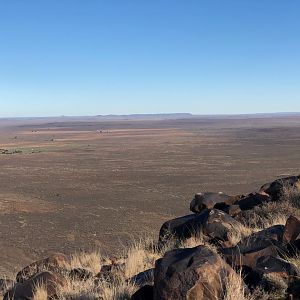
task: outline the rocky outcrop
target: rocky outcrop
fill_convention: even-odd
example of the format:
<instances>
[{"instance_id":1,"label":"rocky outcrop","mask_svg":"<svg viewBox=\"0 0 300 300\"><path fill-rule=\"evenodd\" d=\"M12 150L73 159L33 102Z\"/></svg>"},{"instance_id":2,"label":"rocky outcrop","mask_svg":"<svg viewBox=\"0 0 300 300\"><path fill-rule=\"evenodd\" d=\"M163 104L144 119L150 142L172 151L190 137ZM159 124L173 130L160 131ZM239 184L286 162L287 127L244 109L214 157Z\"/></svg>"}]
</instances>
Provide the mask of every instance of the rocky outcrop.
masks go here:
<instances>
[{"instance_id":1,"label":"rocky outcrop","mask_svg":"<svg viewBox=\"0 0 300 300\"><path fill-rule=\"evenodd\" d=\"M193 248L171 250L165 254L163 258L160 259L156 262L154 280L154 300L181 300L204 299L210 300L221 299L224 292L224 286L225 278L231 274L236 275L234 270L229 265L225 263L219 255L204 245Z\"/></svg>"},{"instance_id":2,"label":"rocky outcrop","mask_svg":"<svg viewBox=\"0 0 300 300\"><path fill-rule=\"evenodd\" d=\"M278 200L280 197L285 186L286 187L291 187L296 189L300 189L300 175L296 176L291 176L283 178L278 179L272 182L264 184L260 189L259 191L268 194L272 199L273 200Z\"/></svg>"}]
</instances>

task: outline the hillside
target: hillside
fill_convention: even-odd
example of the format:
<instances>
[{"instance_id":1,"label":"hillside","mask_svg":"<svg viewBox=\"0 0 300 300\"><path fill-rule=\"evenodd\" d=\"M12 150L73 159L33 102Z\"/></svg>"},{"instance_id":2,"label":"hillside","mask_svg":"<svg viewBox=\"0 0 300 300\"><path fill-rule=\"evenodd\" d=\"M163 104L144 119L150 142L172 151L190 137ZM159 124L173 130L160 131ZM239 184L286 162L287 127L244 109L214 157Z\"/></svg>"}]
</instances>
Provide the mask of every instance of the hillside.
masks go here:
<instances>
[{"instance_id":1,"label":"hillside","mask_svg":"<svg viewBox=\"0 0 300 300\"><path fill-rule=\"evenodd\" d=\"M15 278L1 280L0 289L4 300L13 299L29 299L40 300L57 298L62 299L92 299L115 300L119 299L146 300L150 299L159 300L187 299L208 300L221 299L225 300L284 299L299 299L300 289L300 175L281 178L263 185L255 191L246 195L228 195L218 192L205 192L197 193L190 203L190 210L194 213L165 222L160 229L158 240L152 240L146 237L135 241L128 249L124 249L124 255L119 257L104 257L99 253L79 253L68 255L56 253L47 258L32 263L18 272Z\"/></svg>"}]
</instances>

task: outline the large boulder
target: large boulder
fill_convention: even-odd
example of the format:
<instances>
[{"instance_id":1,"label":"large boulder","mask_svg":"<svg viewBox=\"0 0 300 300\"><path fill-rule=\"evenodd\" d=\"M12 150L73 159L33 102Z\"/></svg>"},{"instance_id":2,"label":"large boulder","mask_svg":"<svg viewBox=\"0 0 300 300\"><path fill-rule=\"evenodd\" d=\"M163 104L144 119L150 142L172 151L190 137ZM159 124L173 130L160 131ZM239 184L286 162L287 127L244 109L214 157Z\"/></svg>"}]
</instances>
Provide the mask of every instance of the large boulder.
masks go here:
<instances>
[{"instance_id":1,"label":"large boulder","mask_svg":"<svg viewBox=\"0 0 300 300\"><path fill-rule=\"evenodd\" d=\"M153 300L153 286L149 285L145 285L138 290L131 296L131 300Z\"/></svg>"},{"instance_id":2,"label":"large boulder","mask_svg":"<svg viewBox=\"0 0 300 300\"><path fill-rule=\"evenodd\" d=\"M233 246L234 242L237 237L240 237L240 233L241 223L240 223L224 212L216 209L209 210L209 215L206 221L203 225L203 234L210 238L210 242L220 244L223 246Z\"/></svg>"},{"instance_id":3,"label":"large boulder","mask_svg":"<svg viewBox=\"0 0 300 300\"><path fill-rule=\"evenodd\" d=\"M162 226L159 233L159 241L158 245L160 248L169 242L173 240L184 240L189 238L196 233L201 233L204 224L208 218L209 214L209 210L205 210L199 214L193 214L173 219L165 222Z\"/></svg>"},{"instance_id":4,"label":"large boulder","mask_svg":"<svg viewBox=\"0 0 300 300\"><path fill-rule=\"evenodd\" d=\"M209 241L222 244L224 246L230 246L232 237L238 234L238 229L240 228L241 224L224 212L216 209L205 209L202 213L189 215L171 220L164 223L160 229L159 238L159 247L163 247L167 243L172 240L179 241L185 240L195 235L197 236L203 234L204 234Z\"/></svg>"},{"instance_id":5,"label":"large boulder","mask_svg":"<svg viewBox=\"0 0 300 300\"><path fill-rule=\"evenodd\" d=\"M234 270L227 264L222 259L217 253L205 246L199 246L194 248L177 249L167 252L164 257L156 261L154 279L154 300L186 300L203 299L210 300L221 299L222 295L224 294L225 284L227 276L237 276Z\"/></svg>"},{"instance_id":6,"label":"large boulder","mask_svg":"<svg viewBox=\"0 0 300 300\"><path fill-rule=\"evenodd\" d=\"M257 242L263 242L263 240L266 244L266 246L274 244L276 244L276 242L281 242L283 238L283 235L285 227L284 225L274 225L270 227L257 232L252 233L252 234L247 237L243 238L239 243L238 245L240 248L245 249L245 247L252 247L253 245L257 245Z\"/></svg>"},{"instance_id":7,"label":"large boulder","mask_svg":"<svg viewBox=\"0 0 300 300\"><path fill-rule=\"evenodd\" d=\"M281 258L277 257L270 256L266 256L258 259L255 268L255 272L261 275L261 280L260 285L265 291L275 293L279 296L280 293L283 296L278 298L285 299L286 293L288 286L292 287L295 280L299 279L299 272L296 266L289 262Z\"/></svg>"},{"instance_id":8,"label":"large boulder","mask_svg":"<svg viewBox=\"0 0 300 300\"><path fill-rule=\"evenodd\" d=\"M296 189L300 189L300 175L296 176L291 176L283 178L278 179L272 182L264 184L259 190L260 192L264 192L271 196L272 200L278 200L280 197L285 186L286 187L291 187Z\"/></svg>"},{"instance_id":9,"label":"large boulder","mask_svg":"<svg viewBox=\"0 0 300 300\"><path fill-rule=\"evenodd\" d=\"M246 266L252 268L256 267L257 261L260 257L269 256L277 257L280 254L286 252L285 244L282 241L282 237L284 229L284 226L280 225L276 225L267 229L254 233L249 236L244 238L234 247L222 248L219 249L225 260L231 265L235 267L242 267Z\"/></svg>"},{"instance_id":10,"label":"large boulder","mask_svg":"<svg viewBox=\"0 0 300 300\"><path fill-rule=\"evenodd\" d=\"M283 241L287 243L289 243L300 239L300 220L294 216L290 216L287 220L287 221L284 228L283 237Z\"/></svg>"},{"instance_id":11,"label":"large boulder","mask_svg":"<svg viewBox=\"0 0 300 300\"><path fill-rule=\"evenodd\" d=\"M17 282L23 282L27 280L36 274L41 272L44 271L50 271L56 273L60 273L64 270L65 266L69 264L70 263L70 259L65 255L60 253L56 253L44 259L35 262L29 265L24 268L17 274L16 279Z\"/></svg>"},{"instance_id":12,"label":"large boulder","mask_svg":"<svg viewBox=\"0 0 300 300\"><path fill-rule=\"evenodd\" d=\"M288 299L295 300L300 300L300 278L297 279L299 280L291 281L290 281L288 286L287 293L288 294L290 298Z\"/></svg>"},{"instance_id":13,"label":"large boulder","mask_svg":"<svg viewBox=\"0 0 300 300\"><path fill-rule=\"evenodd\" d=\"M221 192L217 193L213 192L205 192L203 193L196 193L194 197L190 204L190 210L195 213L199 213L203 211L205 209L212 209L217 204L224 204L229 205L235 202L236 198L225 194Z\"/></svg>"},{"instance_id":14,"label":"large boulder","mask_svg":"<svg viewBox=\"0 0 300 300\"><path fill-rule=\"evenodd\" d=\"M47 298L50 299L54 298L59 293L59 289L66 284L65 279L61 275L52 273L47 271L36 274L28 280L21 282L23 283L18 283L5 294L3 300L27 300L32 299L36 291L37 287L43 287L47 293Z\"/></svg>"}]
</instances>

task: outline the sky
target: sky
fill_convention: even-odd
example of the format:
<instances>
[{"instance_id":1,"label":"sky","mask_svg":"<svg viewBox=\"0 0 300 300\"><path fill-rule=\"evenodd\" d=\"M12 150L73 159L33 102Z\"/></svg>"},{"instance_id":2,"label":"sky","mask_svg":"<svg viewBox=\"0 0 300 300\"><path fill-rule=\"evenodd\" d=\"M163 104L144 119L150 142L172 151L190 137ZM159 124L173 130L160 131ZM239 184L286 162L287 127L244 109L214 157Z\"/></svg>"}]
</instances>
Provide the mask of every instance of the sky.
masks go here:
<instances>
[{"instance_id":1,"label":"sky","mask_svg":"<svg viewBox=\"0 0 300 300\"><path fill-rule=\"evenodd\" d=\"M296 0L203 0L60 0L0 0L0 117L80 115L189 112L195 114L229 114L271 112L300 112L300 1Z\"/></svg>"}]
</instances>

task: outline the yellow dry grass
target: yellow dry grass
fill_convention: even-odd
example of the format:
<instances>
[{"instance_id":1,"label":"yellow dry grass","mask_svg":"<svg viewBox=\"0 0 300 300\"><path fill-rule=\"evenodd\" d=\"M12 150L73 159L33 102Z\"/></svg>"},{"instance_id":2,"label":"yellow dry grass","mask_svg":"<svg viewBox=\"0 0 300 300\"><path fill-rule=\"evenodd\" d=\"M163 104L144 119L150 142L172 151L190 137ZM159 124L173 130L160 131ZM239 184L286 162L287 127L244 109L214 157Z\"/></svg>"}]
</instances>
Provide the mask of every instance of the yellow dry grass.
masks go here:
<instances>
[{"instance_id":1,"label":"yellow dry grass","mask_svg":"<svg viewBox=\"0 0 300 300\"><path fill-rule=\"evenodd\" d=\"M71 269L80 268L85 269L93 273L93 274L97 274L100 271L101 267L101 263L103 262L101 254L98 250L90 253L83 252L81 253L76 253L71 256L71 259L70 264L67 269Z\"/></svg>"},{"instance_id":2,"label":"yellow dry grass","mask_svg":"<svg viewBox=\"0 0 300 300\"><path fill-rule=\"evenodd\" d=\"M37 285L35 288L35 290L32 300L47 300L48 298L48 294L46 289L45 286L41 285Z\"/></svg>"},{"instance_id":3,"label":"yellow dry grass","mask_svg":"<svg viewBox=\"0 0 300 300\"><path fill-rule=\"evenodd\" d=\"M243 280L242 275L239 271L238 273L231 273L225 278L224 291L224 295L223 299L226 300L238 300L236 299L243 300L253 300L255 299L248 295L246 293L245 285Z\"/></svg>"}]
</instances>

